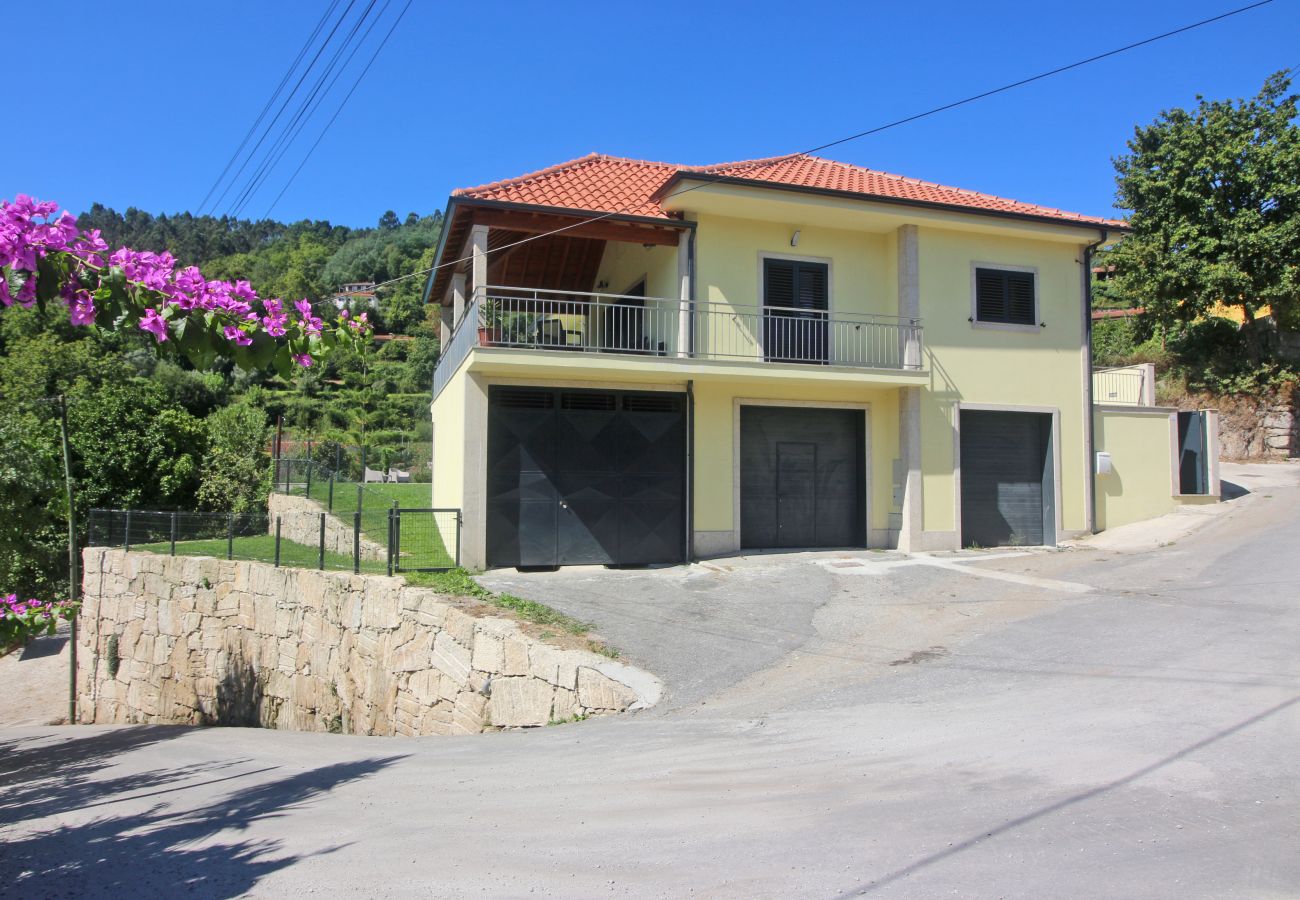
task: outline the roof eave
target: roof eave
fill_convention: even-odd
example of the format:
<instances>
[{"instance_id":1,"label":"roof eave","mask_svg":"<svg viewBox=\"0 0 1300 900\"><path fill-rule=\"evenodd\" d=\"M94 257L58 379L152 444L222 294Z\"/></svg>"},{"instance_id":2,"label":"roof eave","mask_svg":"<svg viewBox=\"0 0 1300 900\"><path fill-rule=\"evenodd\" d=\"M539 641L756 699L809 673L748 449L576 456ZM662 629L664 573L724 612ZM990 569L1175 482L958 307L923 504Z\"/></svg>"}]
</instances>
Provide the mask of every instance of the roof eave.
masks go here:
<instances>
[{"instance_id":1,"label":"roof eave","mask_svg":"<svg viewBox=\"0 0 1300 900\"><path fill-rule=\"evenodd\" d=\"M598 210L548 205L458 196L453 198L454 203L468 207L477 207L527 212L533 212L584 218L598 219L679 229L692 229L696 223L677 217L663 217L621 213L612 213Z\"/></svg>"},{"instance_id":2,"label":"roof eave","mask_svg":"<svg viewBox=\"0 0 1300 900\"><path fill-rule=\"evenodd\" d=\"M439 273L447 240L453 225L453 215L458 202L457 198L453 196L449 200L444 213L438 242L432 267L428 273L422 299L423 303L428 305L431 291Z\"/></svg>"},{"instance_id":3,"label":"roof eave","mask_svg":"<svg viewBox=\"0 0 1300 900\"><path fill-rule=\"evenodd\" d=\"M691 180L797 192L869 202L873 202L1022 221L1080 228L1095 232L1099 229L1121 233L1130 233L1131 227L1118 223L1081 221L1072 219L919 200L804 185L789 184L757 179L746 179L733 176L687 171L679 171L669 178L649 199L660 204L675 184Z\"/></svg>"}]
</instances>

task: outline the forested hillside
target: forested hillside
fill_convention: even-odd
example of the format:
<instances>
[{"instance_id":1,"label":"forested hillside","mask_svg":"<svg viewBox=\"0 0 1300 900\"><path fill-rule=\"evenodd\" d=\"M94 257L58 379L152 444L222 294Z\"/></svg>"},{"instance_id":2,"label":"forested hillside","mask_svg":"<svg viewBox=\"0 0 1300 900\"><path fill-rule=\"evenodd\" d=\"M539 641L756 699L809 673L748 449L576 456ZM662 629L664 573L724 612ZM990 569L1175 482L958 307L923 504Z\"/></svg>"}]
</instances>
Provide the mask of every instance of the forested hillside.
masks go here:
<instances>
[{"instance_id":1,"label":"forested hillside","mask_svg":"<svg viewBox=\"0 0 1300 900\"><path fill-rule=\"evenodd\" d=\"M364 354L341 352L287 380L273 374L242 374L226 363L206 372L158 357L148 334L110 334L70 326L65 306L51 303L46 311L11 309L0 320L0 581L24 596L57 597L66 576L65 506L56 407L42 399L67 394L78 516L83 528L89 508L245 510L263 505L268 487L271 425L281 416L287 430L327 447L365 448L371 466L399 466L427 478L429 452L428 392L438 351L437 335L420 300L424 279L416 275L379 290L376 308L362 307L376 323L376 339ZM96 204L77 221L82 228L98 228L110 246L170 252L183 264L199 265L207 278L246 279L262 294L309 301L332 314L331 294L344 283L389 280L429 268L441 227L441 215L384 213L374 228L355 229L322 221L254 221L188 215L154 215L132 208L124 213ZM358 465L359 452L342 452L345 464Z\"/></svg>"}]
</instances>

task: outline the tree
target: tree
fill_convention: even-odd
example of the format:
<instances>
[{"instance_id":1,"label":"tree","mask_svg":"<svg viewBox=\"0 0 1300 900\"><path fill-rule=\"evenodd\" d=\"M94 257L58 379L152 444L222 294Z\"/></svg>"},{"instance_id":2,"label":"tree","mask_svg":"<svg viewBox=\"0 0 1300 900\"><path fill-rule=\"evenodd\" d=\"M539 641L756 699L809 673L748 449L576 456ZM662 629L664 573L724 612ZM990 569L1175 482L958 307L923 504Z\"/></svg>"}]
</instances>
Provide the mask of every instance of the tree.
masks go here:
<instances>
[{"instance_id":1,"label":"tree","mask_svg":"<svg viewBox=\"0 0 1300 900\"><path fill-rule=\"evenodd\" d=\"M1208 101L1199 96L1196 110L1166 110L1151 125L1137 128L1128 145L1131 152L1116 159L1118 205L1133 212L1129 220L1133 232L1104 261L1116 267L1115 286L1163 326L1194 320L1217 302L1242 310L1247 351L1252 365L1259 363L1260 345L1254 324L1258 312L1267 305L1279 319L1295 318L1300 306L1300 129L1296 124L1297 96L1289 93L1290 79L1282 71L1269 77L1257 97L1242 101Z\"/></svg>"},{"instance_id":2,"label":"tree","mask_svg":"<svg viewBox=\"0 0 1300 900\"><path fill-rule=\"evenodd\" d=\"M265 411L248 403L238 403L216 411L206 421L209 450L203 460L202 481L197 494L200 502L205 508L242 513L256 509L264 505L270 486L270 470L266 450L268 429Z\"/></svg>"},{"instance_id":3,"label":"tree","mask_svg":"<svg viewBox=\"0 0 1300 900\"><path fill-rule=\"evenodd\" d=\"M391 230L399 227L400 222L394 210L387 210L381 216L378 222L379 229L384 230Z\"/></svg>"}]
</instances>

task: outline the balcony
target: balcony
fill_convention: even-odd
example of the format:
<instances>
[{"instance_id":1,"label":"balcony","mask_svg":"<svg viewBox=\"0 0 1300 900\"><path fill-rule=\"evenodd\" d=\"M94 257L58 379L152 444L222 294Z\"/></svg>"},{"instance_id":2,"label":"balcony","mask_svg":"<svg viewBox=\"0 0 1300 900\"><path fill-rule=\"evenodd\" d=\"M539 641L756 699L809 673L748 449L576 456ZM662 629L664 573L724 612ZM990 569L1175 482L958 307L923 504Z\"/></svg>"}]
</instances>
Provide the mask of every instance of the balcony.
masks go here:
<instances>
[{"instance_id":1,"label":"balcony","mask_svg":"<svg viewBox=\"0 0 1300 900\"><path fill-rule=\"evenodd\" d=\"M921 372L922 327L919 320L878 315L718 303L688 303L676 299L489 286L476 292L442 354L434 375L433 391L435 398L475 347L503 348L524 352L620 355L663 360L669 364L687 360L758 362L792 366L844 367L905 372Z\"/></svg>"}]
</instances>

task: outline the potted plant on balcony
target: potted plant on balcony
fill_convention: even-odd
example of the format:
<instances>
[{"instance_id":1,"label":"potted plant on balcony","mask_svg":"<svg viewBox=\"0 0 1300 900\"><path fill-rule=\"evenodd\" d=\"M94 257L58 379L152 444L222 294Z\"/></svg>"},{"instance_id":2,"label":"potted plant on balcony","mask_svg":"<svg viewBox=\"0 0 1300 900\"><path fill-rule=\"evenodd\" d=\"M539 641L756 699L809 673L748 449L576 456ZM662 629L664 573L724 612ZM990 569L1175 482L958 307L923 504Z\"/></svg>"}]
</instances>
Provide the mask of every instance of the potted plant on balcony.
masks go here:
<instances>
[{"instance_id":1,"label":"potted plant on balcony","mask_svg":"<svg viewBox=\"0 0 1300 900\"><path fill-rule=\"evenodd\" d=\"M499 300L485 299L480 307L478 330L478 342L480 346L493 346L501 343L501 338L504 316Z\"/></svg>"}]
</instances>

